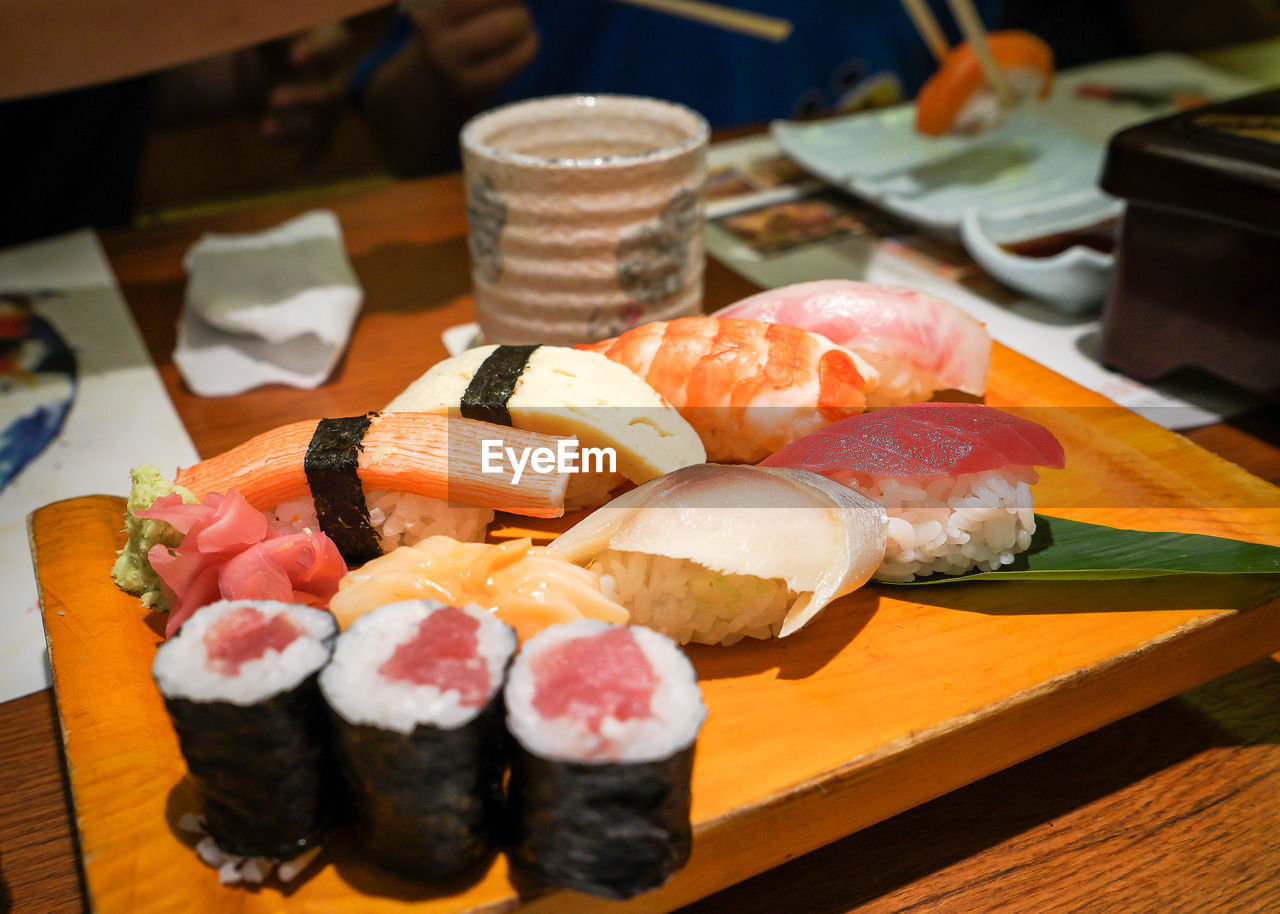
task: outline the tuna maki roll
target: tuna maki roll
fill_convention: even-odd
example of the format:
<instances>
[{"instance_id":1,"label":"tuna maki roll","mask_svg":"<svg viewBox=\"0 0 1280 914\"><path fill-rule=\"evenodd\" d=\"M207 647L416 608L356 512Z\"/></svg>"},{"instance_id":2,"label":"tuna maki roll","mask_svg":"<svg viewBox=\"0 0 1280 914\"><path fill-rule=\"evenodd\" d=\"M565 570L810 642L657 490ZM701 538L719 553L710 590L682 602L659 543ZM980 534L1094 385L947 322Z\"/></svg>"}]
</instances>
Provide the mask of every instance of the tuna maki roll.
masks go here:
<instances>
[{"instance_id":1,"label":"tuna maki roll","mask_svg":"<svg viewBox=\"0 0 1280 914\"><path fill-rule=\"evenodd\" d=\"M610 625L596 619L549 627L525 643L507 684L508 728L515 741L509 785L510 862L515 872L540 882L612 898L626 898L659 886L687 861L691 848L690 787L695 738L706 714L693 667L673 641L647 628Z\"/></svg>"},{"instance_id":2,"label":"tuna maki roll","mask_svg":"<svg viewBox=\"0 0 1280 914\"><path fill-rule=\"evenodd\" d=\"M320 676L320 687L332 713L341 767L352 793L357 843L363 852L387 870L413 879L435 881L463 877L489 857L498 842L505 765L502 684L517 643L515 631L479 606L457 608L427 599L389 603L357 619L338 640L332 662Z\"/></svg>"},{"instance_id":3,"label":"tuna maki roll","mask_svg":"<svg viewBox=\"0 0 1280 914\"><path fill-rule=\"evenodd\" d=\"M334 781L327 751L327 720L316 682L317 672L329 661L337 631L336 621L326 610L272 601L222 600L199 609L157 650L153 670L201 801L204 828L222 853L200 851L205 858L220 861L228 856L287 861L318 847L333 817L329 806Z\"/></svg>"}]
</instances>

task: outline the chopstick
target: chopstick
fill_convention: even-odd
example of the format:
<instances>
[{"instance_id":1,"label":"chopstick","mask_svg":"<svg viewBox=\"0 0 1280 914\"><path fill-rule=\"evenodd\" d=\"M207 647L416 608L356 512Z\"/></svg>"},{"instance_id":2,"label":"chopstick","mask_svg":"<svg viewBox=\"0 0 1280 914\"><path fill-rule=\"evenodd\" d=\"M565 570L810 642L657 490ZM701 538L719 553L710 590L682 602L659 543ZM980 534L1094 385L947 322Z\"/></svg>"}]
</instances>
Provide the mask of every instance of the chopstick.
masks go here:
<instances>
[{"instance_id":1,"label":"chopstick","mask_svg":"<svg viewBox=\"0 0 1280 914\"><path fill-rule=\"evenodd\" d=\"M1012 92L1003 72L999 67L992 54L982 22L971 0L948 0L949 5L965 38L974 50L986 81L995 94L1000 106L1006 109L1013 106L1014 101Z\"/></svg>"},{"instance_id":2,"label":"chopstick","mask_svg":"<svg viewBox=\"0 0 1280 914\"><path fill-rule=\"evenodd\" d=\"M925 0L901 0L903 6L932 53L938 63L942 62L949 48L949 44L937 20Z\"/></svg>"},{"instance_id":3,"label":"chopstick","mask_svg":"<svg viewBox=\"0 0 1280 914\"><path fill-rule=\"evenodd\" d=\"M783 42L790 34L793 27L789 20L752 12L739 10L700 0L615 0L615 1L649 9L773 42Z\"/></svg>"}]
</instances>

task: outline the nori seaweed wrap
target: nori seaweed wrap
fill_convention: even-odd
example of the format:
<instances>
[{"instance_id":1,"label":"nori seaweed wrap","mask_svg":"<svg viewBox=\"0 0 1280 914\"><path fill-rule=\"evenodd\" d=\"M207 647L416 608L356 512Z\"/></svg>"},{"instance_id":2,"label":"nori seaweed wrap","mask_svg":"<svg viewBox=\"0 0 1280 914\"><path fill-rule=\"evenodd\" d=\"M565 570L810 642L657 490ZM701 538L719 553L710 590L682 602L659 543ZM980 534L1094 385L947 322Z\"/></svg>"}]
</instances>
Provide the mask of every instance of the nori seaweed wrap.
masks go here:
<instances>
[{"instance_id":1,"label":"nori seaweed wrap","mask_svg":"<svg viewBox=\"0 0 1280 914\"><path fill-rule=\"evenodd\" d=\"M543 758L520 748L513 755L509 788L510 845L508 853L512 869L539 882L621 900L658 887L687 862L692 842L690 819L690 780L694 751L693 745L663 760L634 763L577 763Z\"/></svg>"},{"instance_id":2,"label":"nori seaweed wrap","mask_svg":"<svg viewBox=\"0 0 1280 914\"><path fill-rule=\"evenodd\" d=\"M486 358L468 384L462 395L460 403L460 414L464 417L510 427L513 423L508 407L508 403L537 345L500 345Z\"/></svg>"},{"instance_id":3,"label":"nori seaweed wrap","mask_svg":"<svg viewBox=\"0 0 1280 914\"><path fill-rule=\"evenodd\" d=\"M487 611L473 605L460 609L426 600L391 603L359 618L339 639L332 663L321 676L321 690L331 710L341 768L351 792L357 845L373 862L391 872L416 880L438 882L464 876L489 858L498 844L502 807L502 782L506 765L501 686L517 641L513 630Z\"/></svg>"},{"instance_id":4,"label":"nori seaweed wrap","mask_svg":"<svg viewBox=\"0 0 1280 914\"><path fill-rule=\"evenodd\" d=\"M691 848L691 778L696 736L705 714L693 667L674 642L659 633L640 627L611 626L595 620L581 620L567 625L553 626L526 642L511 672L505 692L509 729L515 741L508 790L509 860L514 871L536 881L611 898L623 899L659 887L687 861Z\"/></svg>"},{"instance_id":5,"label":"nori seaweed wrap","mask_svg":"<svg viewBox=\"0 0 1280 914\"><path fill-rule=\"evenodd\" d=\"M285 861L319 845L335 817L333 802L336 773L328 748L328 721L317 685L317 674L330 657L338 627L328 611L271 601L220 601L198 610L173 637L159 647L153 669L199 795L205 827L223 853Z\"/></svg>"},{"instance_id":6,"label":"nori seaweed wrap","mask_svg":"<svg viewBox=\"0 0 1280 914\"><path fill-rule=\"evenodd\" d=\"M322 531L332 539L349 566L357 566L381 555L379 536L372 523L361 480L358 475L358 462L363 440L376 413L369 413L361 416L319 420L304 457L304 470L313 499L317 520Z\"/></svg>"}]
</instances>

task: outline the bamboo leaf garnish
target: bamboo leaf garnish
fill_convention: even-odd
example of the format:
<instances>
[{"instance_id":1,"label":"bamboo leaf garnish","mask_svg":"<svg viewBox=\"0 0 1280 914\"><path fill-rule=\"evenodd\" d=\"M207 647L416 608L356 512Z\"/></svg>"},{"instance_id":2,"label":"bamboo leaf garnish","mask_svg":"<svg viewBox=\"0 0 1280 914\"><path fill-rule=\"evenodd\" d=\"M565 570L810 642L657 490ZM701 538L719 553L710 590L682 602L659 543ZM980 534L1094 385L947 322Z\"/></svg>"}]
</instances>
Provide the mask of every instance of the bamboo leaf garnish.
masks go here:
<instances>
[{"instance_id":1,"label":"bamboo leaf garnish","mask_svg":"<svg viewBox=\"0 0 1280 914\"><path fill-rule=\"evenodd\" d=\"M1132 579L1181 574L1280 574L1280 547L1199 534L1152 532L1114 528L1037 514L1031 546L999 571L970 573L956 576L933 575L910 582L882 582L915 585L990 580L1090 581Z\"/></svg>"}]
</instances>

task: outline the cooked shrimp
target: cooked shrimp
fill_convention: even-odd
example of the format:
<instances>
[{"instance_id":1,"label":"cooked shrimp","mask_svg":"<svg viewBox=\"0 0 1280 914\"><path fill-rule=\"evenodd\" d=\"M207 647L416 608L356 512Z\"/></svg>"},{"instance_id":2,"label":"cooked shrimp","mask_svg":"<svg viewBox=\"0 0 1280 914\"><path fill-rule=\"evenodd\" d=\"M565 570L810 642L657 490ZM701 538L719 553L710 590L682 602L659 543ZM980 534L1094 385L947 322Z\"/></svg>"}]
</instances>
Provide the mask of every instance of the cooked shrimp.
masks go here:
<instances>
[{"instance_id":1,"label":"cooked shrimp","mask_svg":"<svg viewBox=\"0 0 1280 914\"><path fill-rule=\"evenodd\" d=\"M693 317L645 324L607 341L578 347L599 352L631 369L659 392L686 418L702 438L709 460L755 462L793 440L831 422L863 412L867 394L875 388L879 374L864 359L818 335L795 327L746 320Z\"/></svg>"}]
</instances>

